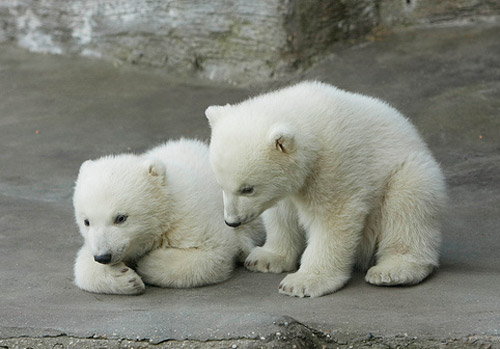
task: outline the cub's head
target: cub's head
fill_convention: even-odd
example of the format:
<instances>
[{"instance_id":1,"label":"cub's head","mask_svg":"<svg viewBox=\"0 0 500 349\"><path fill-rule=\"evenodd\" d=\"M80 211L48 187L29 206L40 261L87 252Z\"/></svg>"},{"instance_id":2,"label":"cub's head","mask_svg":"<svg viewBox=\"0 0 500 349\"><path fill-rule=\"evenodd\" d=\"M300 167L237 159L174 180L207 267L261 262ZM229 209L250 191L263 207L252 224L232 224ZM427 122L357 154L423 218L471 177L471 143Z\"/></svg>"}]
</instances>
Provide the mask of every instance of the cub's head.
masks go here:
<instances>
[{"instance_id":1,"label":"cub's head","mask_svg":"<svg viewBox=\"0 0 500 349\"><path fill-rule=\"evenodd\" d=\"M159 207L163 207L161 187L165 186L165 168L163 163L157 160L146 160L134 155L119 155L106 157L93 161L86 161L81 166L75 188L73 200L76 221L84 238L94 257L95 261L105 264L114 264L131 257L135 258L141 245L144 249L144 242L156 237L162 233L162 213Z\"/></svg>"},{"instance_id":2,"label":"cub's head","mask_svg":"<svg viewBox=\"0 0 500 349\"><path fill-rule=\"evenodd\" d=\"M239 106L227 106L211 106L205 112L212 130L210 148L210 162L217 181L223 190L224 216L227 225L234 227L251 221L259 216L262 212L271 207L278 201L300 187L304 179L298 161L297 140L295 134L288 125L281 123L270 123L263 120L262 115L254 115L252 111Z\"/></svg>"}]
</instances>

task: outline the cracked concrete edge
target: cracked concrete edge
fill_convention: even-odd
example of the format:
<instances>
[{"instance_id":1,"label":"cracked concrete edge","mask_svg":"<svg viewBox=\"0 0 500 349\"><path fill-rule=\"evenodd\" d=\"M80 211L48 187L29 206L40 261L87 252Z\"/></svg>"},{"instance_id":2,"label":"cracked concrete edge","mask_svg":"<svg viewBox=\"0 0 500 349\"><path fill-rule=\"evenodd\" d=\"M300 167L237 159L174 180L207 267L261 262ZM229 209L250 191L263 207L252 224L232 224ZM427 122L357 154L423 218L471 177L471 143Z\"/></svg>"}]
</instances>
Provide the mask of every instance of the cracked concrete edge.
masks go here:
<instances>
[{"instance_id":1,"label":"cracked concrete edge","mask_svg":"<svg viewBox=\"0 0 500 349\"><path fill-rule=\"evenodd\" d=\"M78 337L56 332L37 337L25 336L20 336L0 339L0 349L25 348L130 348L146 349L155 348L238 348L248 349L253 348L319 348L323 349L330 348L346 349L357 348L412 348L416 349L431 348L500 348L500 337L476 335L470 335L460 338L448 338L444 339L428 338L420 338L403 335L388 337L373 335L372 333L364 334L331 333L327 331L323 331L301 323L290 317L283 317L272 324L277 326L273 331L265 336L257 335L251 338L238 338L207 340L189 340L165 339L157 342L151 339L139 338L135 340L123 338L107 338L107 336Z\"/></svg>"}]
</instances>

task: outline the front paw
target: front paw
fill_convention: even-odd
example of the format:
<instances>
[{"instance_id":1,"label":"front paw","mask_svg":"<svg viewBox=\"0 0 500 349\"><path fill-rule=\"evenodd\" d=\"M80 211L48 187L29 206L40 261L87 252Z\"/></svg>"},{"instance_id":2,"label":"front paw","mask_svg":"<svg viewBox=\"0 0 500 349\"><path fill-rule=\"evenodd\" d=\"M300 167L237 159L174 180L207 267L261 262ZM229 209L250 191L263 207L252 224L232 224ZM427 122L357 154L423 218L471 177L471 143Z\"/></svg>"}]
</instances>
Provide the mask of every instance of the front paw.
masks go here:
<instances>
[{"instance_id":1,"label":"front paw","mask_svg":"<svg viewBox=\"0 0 500 349\"><path fill-rule=\"evenodd\" d=\"M256 272L263 272L280 273L288 271L292 271L296 269L296 259L286 256L281 255L269 250L262 247L255 247L251 252L247 258L245 262L245 266L248 270Z\"/></svg>"},{"instance_id":2,"label":"front paw","mask_svg":"<svg viewBox=\"0 0 500 349\"><path fill-rule=\"evenodd\" d=\"M132 269L124 265L113 269L114 283L113 287L116 291L111 293L130 295L137 295L141 294L145 292L145 285L140 276Z\"/></svg>"},{"instance_id":3,"label":"front paw","mask_svg":"<svg viewBox=\"0 0 500 349\"><path fill-rule=\"evenodd\" d=\"M347 277L331 276L332 275L301 272L300 270L297 272L286 276L281 282L279 286L279 293L291 296L300 297L316 297L335 292L343 286L347 280Z\"/></svg>"},{"instance_id":4,"label":"front paw","mask_svg":"<svg viewBox=\"0 0 500 349\"><path fill-rule=\"evenodd\" d=\"M111 294L132 295L136 295L144 293L145 289L144 283L134 270L121 263L117 265L110 266L106 265L106 266L93 262L86 265L82 264L77 265L77 268L75 274L75 284L82 289L94 293ZM84 266L88 266L88 268L83 268Z\"/></svg>"}]
</instances>

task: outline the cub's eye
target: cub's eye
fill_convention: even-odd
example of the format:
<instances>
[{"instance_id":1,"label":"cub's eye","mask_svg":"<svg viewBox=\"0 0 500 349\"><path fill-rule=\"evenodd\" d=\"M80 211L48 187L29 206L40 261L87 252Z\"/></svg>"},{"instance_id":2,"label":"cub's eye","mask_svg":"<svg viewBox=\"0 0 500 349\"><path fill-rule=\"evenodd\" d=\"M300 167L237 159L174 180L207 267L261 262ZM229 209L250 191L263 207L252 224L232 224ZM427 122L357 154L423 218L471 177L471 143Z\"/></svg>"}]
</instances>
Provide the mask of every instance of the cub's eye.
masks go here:
<instances>
[{"instance_id":1,"label":"cub's eye","mask_svg":"<svg viewBox=\"0 0 500 349\"><path fill-rule=\"evenodd\" d=\"M248 195L253 193L254 191L254 187L248 186L250 187L245 187L242 189L241 189L240 193L243 195Z\"/></svg>"},{"instance_id":2,"label":"cub's eye","mask_svg":"<svg viewBox=\"0 0 500 349\"><path fill-rule=\"evenodd\" d=\"M91 225L90 224L89 220L87 219L84 220L84 225L87 226Z\"/></svg>"},{"instance_id":3,"label":"cub's eye","mask_svg":"<svg viewBox=\"0 0 500 349\"><path fill-rule=\"evenodd\" d=\"M128 216L124 215L118 215L115 219L114 224L121 224L125 222L127 220Z\"/></svg>"}]
</instances>

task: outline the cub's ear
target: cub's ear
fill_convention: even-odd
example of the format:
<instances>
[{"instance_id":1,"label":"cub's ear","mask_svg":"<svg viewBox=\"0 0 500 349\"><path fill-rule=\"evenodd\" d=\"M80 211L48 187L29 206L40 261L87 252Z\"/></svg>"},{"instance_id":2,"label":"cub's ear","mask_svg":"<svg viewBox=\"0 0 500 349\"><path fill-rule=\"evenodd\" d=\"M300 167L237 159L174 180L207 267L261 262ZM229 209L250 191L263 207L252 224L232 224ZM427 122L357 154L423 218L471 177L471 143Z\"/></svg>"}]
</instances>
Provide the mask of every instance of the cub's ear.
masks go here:
<instances>
[{"instance_id":1,"label":"cub's ear","mask_svg":"<svg viewBox=\"0 0 500 349\"><path fill-rule=\"evenodd\" d=\"M295 151L295 138L293 133L287 125L278 124L280 125L274 125L271 129L269 135L269 139L270 145L279 151L283 153L291 153Z\"/></svg>"},{"instance_id":2,"label":"cub's ear","mask_svg":"<svg viewBox=\"0 0 500 349\"><path fill-rule=\"evenodd\" d=\"M205 114L208 120L211 127L215 127L214 126L220 118L224 115L224 111L231 105L227 104L224 106L217 106L219 105L210 106L205 110Z\"/></svg>"},{"instance_id":3,"label":"cub's ear","mask_svg":"<svg viewBox=\"0 0 500 349\"><path fill-rule=\"evenodd\" d=\"M157 178L163 184L165 184L166 174L166 169L165 164L161 161L155 158L150 158L146 160L145 161L144 165L148 175L154 178Z\"/></svg>"}]
</instances>

